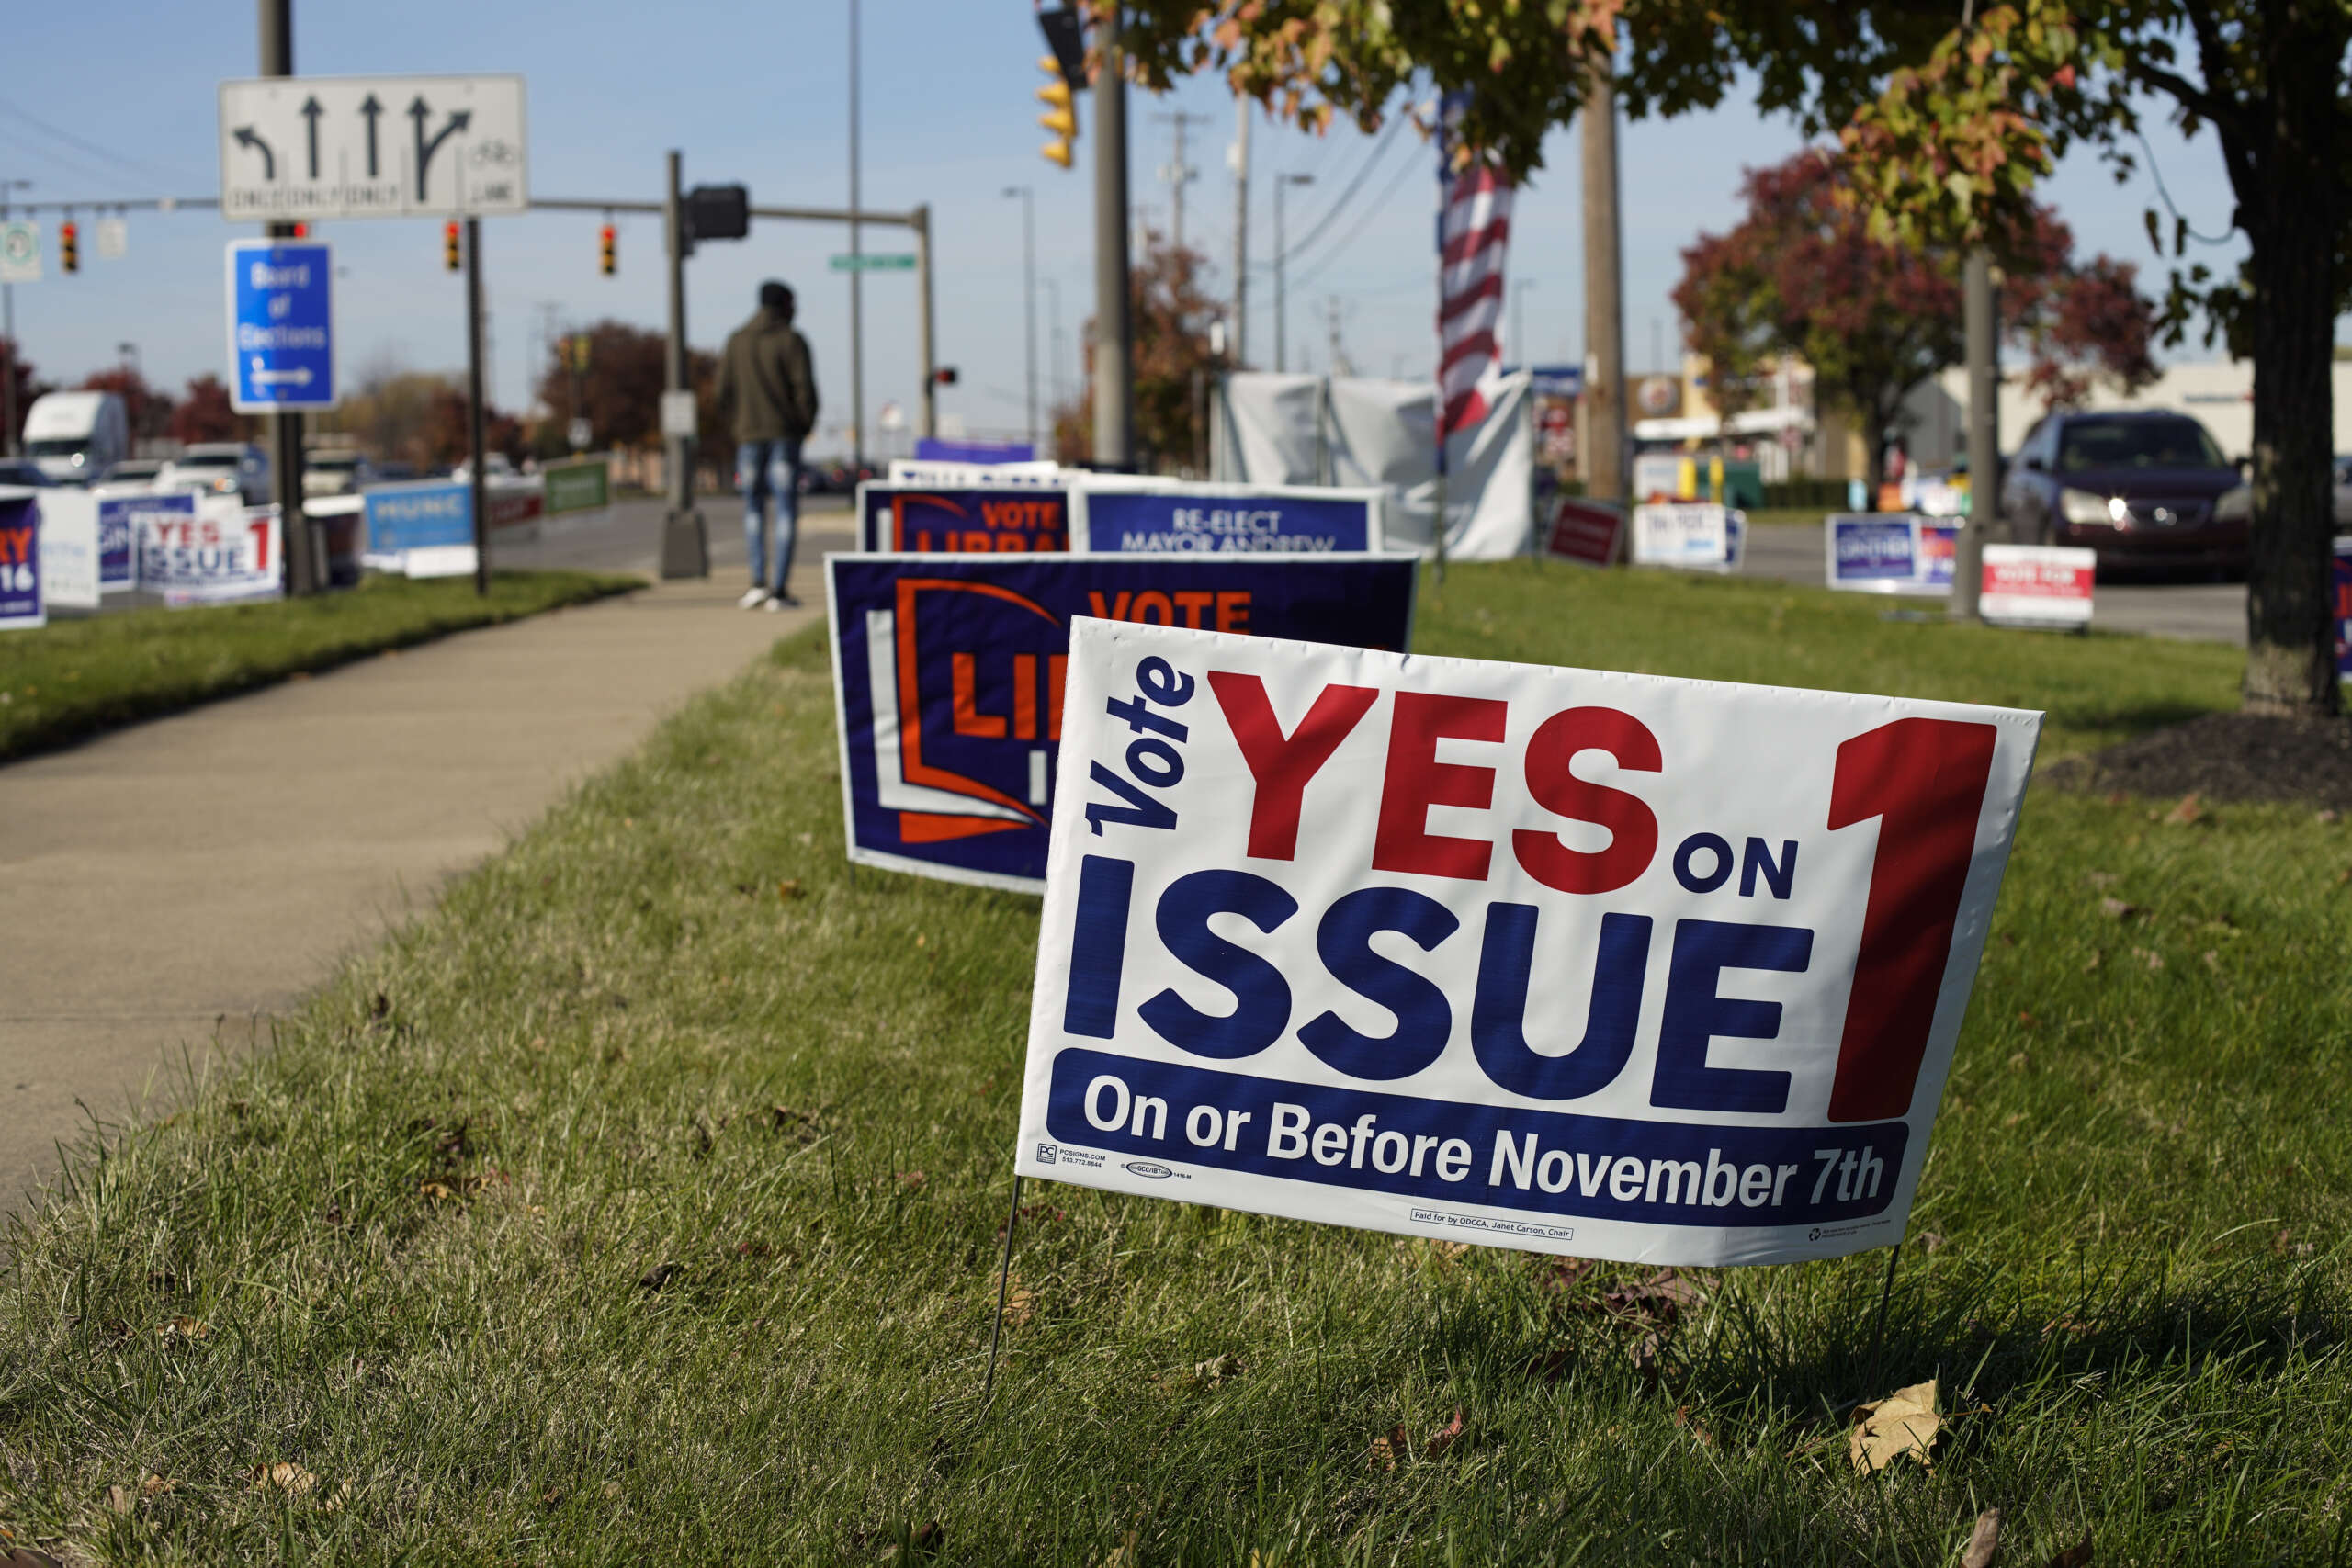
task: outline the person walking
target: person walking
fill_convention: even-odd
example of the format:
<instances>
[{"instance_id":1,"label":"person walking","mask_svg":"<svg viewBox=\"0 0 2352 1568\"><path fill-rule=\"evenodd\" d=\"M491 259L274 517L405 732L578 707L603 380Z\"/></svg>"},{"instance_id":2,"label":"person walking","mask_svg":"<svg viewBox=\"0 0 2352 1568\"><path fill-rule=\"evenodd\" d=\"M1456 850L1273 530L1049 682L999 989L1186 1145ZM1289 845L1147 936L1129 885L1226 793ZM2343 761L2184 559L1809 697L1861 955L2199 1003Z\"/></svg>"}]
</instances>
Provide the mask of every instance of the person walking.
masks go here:
<instances>
[{"instance_id":1,"label":"person walking","mask_svg":"<svg viewBox=\"0 0 2352 1568\"><path fill-rule=\"evenodd\" d=\"M778 611L798 605L788 591L788 576L796 542L802 446L815 423L819 402L808 344L794 326L795 295L784 283L769 280L759 287L759 310L729 337L720 364L716 400L721 414L730 417L738 446L737 478L745 502L745 536L752 586L738 603L741 608ZM773 548L763 548L767 505L774 497Z\"/></svg>"}]
</instances>

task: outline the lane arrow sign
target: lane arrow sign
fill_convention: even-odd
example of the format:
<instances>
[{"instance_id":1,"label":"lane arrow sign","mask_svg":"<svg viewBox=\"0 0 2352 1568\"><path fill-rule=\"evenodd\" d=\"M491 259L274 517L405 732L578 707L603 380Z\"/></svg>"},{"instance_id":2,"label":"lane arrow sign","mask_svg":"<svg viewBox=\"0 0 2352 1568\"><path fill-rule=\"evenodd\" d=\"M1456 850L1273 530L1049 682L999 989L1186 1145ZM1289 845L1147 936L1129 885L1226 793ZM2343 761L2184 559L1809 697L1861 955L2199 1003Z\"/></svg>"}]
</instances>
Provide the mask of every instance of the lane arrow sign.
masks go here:
<instances>
[{"instance_id":1,"label":"lane arrow sign","mask_svg":"<svg viewBox=\"0 0 2352 1568\"><path fill-rule=\"evenodd\" d=\"M233 138L238 143L259 152L264 162L264 179L274 183L276 177L274 153L268 143L254 131L251 126L237 128L233 132Z\"/></svg>"},{"instance_id":2,"label":"lane arrow sign","mask_svg":"<svg viewBox=\"0 0 2352 1568\"><path fill-rule=\"evenodd\" d=\"M413 118L416 157L416 199L423 201L426 197L428 164L433 155L449 136L467 128L470 119L470 112L467 110L453 111L445 126L428 141L424 130L431 111L420 94L412 103L407 112Z\"/></svg>"},{"instance_id":3,"label":"lane arrow sign","mask_svg":"<svg viewBox=\"0 0 2352 1568\"><path fill-rule=\"evenodd\" d=\"M323 112L316 97L312 96L308 98L298 112L307 120L307 131L309 178L316 182L320 174L318 119Z\"/></svg>"},{"instance_id":4,"label":"lane arrow sign","mask_svg":"<svg viewBox=\"0 0 2352 1568\"><path fill-rule=\"evenodd\" d=\"M288 384L300 387L309 385L313 378L312 373L307 367L285 370L269 370L261 367L265 362L258 356L254 356L251 378L257 386Z\"/></svg>"},{"instance_id":5,"label":"lane arrow sign","mask_svg":"<svg viewBox=\"0 0 2352 1568\"><path fill-rule=\"evenodd\" d=\"M358 111L366 119L367 173L371 180L379 177L378 120L383 111L382 105L371 91L359 107Z\"/></svg>"}]
</instances>

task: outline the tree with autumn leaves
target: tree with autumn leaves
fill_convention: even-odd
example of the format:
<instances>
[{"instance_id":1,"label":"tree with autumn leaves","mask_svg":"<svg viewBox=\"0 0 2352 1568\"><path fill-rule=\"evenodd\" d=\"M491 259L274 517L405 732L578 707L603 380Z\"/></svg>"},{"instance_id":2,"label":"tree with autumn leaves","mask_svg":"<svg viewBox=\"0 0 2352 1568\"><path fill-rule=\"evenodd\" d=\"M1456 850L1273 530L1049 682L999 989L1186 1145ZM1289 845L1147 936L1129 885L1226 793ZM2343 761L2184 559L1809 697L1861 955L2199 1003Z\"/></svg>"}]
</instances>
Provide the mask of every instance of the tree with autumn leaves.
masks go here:
<instances>
[{"instance_id":1,"label":"tree with autumn leaves","mask_svg":"<svg viewBox=\"0 0 2352 1568\"><path fill-rule=\"evenodd\" d=\"M1209 324L1223 314L1223 306L1200 287L1207 263L1198 251L1176 247L1156 230L1146 231L1141 259L1130 270L1131 327L1133 337L1133 422L1140 468L1145 471L1193 465L1204 442L1204 404L1207 381L1233 367L1210 348ZM1062 461L1080 462L1092 450L1094 358L1090 345L1080 399L1053 411L1055 448ZM1084 339L1091 345L1094 337L1090 321Z\"/></svg>"},{"instance_id":2,"label":"tree with autumn leaves","mask_svg":"<svg viewBox=\"0 0 2352 1568\"><path fill-rule=\"evenodd\" d=\"M1854 416L1865 439L1868 491L1874 498L1883 479L1884 455L1907 397L1918 386L1962 359L1961 257L1951 251L1872 235L1837 156L1810 148L1778 165L1748 171L1743 182L1744 217L1725 233L1705 234L1682 253L1686 271L1672 295L1693 351L1708 358L1714 401L1725 416L1745 408L1770 363L1794 356L1813 367L1816 400ZM2000 246L2007 276L2003 318L2007 333L2030 351L2030 383L2056 406L2078 403L2099 375L2130 390L2154 379L2154 310L2136 291L2134 268L2104 256L2075 265L2069 231L2047 208L2035 208L2023 231Z\"/></svg>"},{"instance_id":3,"label":"tree with autumn leaves","mask_svg":"<svg viewBox=\"0 0 2352 1568\"><path fill-rule=\"evenodd\" d=\"M2230 222L2247 243L2242 264L2221 271L2188 257L2189 226L2177 215L2151 215L2151 236L2169 243L2175 263L2162 321L2171 342L2199 322L2254 362L2251 545L2245 705L2253 712L2336 713L2331 597L2333 324L2352 297L2352 130L2345 122L2352 7L2342 0L1878 0L1797 7L1781 0L1136 0L1123 6L1123 46L1146 87L1209 69L1290 119L1318 130L1339 117L1373 130L1407 93L1468 91L1459 138L1521 176L1540 164L1544 133L1573 118L1597 74L1611 77L1623 108L1635 117L1711 107L1752 79L1761 109L1792 114L1809 133L1838 132L1861 209L1881 238L1955 250L2024 230L2035 186L2070 143L2086 142L2130 168L2144 105L2155 102L2186 131L2213 133L2237 200Z\"/></svg>"}]
</instances>

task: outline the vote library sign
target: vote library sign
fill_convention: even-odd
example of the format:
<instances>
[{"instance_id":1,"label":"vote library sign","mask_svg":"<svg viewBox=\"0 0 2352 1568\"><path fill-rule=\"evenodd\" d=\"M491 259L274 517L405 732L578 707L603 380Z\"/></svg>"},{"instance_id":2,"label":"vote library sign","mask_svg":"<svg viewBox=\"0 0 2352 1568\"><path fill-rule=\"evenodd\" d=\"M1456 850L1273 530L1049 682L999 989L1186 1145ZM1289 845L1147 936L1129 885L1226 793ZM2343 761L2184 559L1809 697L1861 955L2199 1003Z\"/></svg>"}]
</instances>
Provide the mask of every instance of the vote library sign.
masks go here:
<instances>
[{"instance_id":1,"label":"vote library sign","mask_svg":"<svg viewBox=\"0 0 2352 1568\"><path fill-rule=\"evenodd\" d=\"M1700 1265L1765 1263L1847 1254L1900 1237L2011 844L2041 716L2006 709L1444 659L1080 618L1072 626L1018 1153L1020 1174L1305 1219L1628 1261Z\"/></svg>"}]
</instances>

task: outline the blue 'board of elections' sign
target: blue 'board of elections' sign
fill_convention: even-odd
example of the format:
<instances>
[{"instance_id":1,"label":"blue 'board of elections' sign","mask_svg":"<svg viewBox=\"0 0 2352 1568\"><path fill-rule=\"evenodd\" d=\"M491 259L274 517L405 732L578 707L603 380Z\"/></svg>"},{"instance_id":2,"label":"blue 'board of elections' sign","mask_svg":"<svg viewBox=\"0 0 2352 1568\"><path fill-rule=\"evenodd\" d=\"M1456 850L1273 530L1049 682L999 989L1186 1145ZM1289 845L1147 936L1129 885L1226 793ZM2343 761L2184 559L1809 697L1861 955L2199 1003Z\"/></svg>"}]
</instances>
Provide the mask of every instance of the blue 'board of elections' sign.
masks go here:
<instances>
[{"instance_id":1,"label":"blue 'board of elections' sign","mask_svg":"<svg viewBox=\"0 0 2352 1568\"><path fill-rule=\"evenodd\" d=\"M1380 491L1275 488L1253 491L1238 486L1233 490L1083 489L1076 499L1072 547L1083 550L1165 553L1322 552L1380 550Z\"/></svg>"},{"instance_id":2,"label":"blue 'board of elections' sign","mask_svg":"<svg viewBox=\"0 0 2352 1568\"><path fill-rule=\"evenodd\" d=\"M371 554L396 554L413 549L472 545L471 488L464 482L435 482L384 487L365 492L368 548Z\"/></svg>"},{"instance_id":3,"label":"blue 'board of elections' sign","mask_svg":"<svg viewBox=\"0 0 2352 1568\"><path fill-rule=\"evenodd\" d=\"M1070 622L1080 616L1403 651L1409 638L1416 572L1411 555L1257 556L1172 560L1165 557L1012 555L832 555L826 558L849 851L853 862L1031 892L1043 886Z\"/></svg>"}]
</instances>

